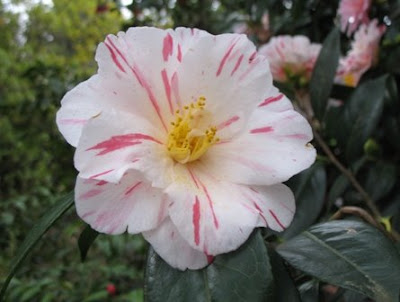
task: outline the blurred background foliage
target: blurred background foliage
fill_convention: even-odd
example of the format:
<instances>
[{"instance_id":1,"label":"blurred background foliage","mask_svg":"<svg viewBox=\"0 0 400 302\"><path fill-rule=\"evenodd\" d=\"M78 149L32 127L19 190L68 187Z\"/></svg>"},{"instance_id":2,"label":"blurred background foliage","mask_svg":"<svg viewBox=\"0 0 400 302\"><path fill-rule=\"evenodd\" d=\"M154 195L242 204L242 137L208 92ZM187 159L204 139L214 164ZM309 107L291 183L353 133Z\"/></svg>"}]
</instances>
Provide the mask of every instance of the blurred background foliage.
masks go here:
<instances>
[{"instance_id":1,"label":"blurred background foliage","mask_svg":"<svg viewBox=\"0 0 400 302\"><path fill-rule=\"evenodd\" d=\"M322 42L337 21L336 14L339 1L303 0L137 0L132 1L78 0L29 1L25 0L0 0L0 258L0 280L6 276L10 260L29 229L58 197L73 189L76 173L73 167L73 149L62 139L55 124L55 114L66 91L96 72L94 54L97 44L105 39L106 34L118 32L132 26L148 26L169 27L184 26L201 28L215 34L234 31L245 33L258 45L265 43L271 36L283 34L305 34L314 42ZM6 301L141 301L146 245L140 236L99 236L84 263L80 262L77 239L84 226L72 210L57 223L39 244L10 285ZM400 0L374 0L372 15L388 26L380 53L380 64L363 76L363 81L384 73L392 74L386 92L383 113L360 153L350 160L345 153L348 134L338 127L337 121L341 108L332 108L328 111L323 135L337 156L354 172L386 216L392 217L393 226L400 230L400 192L399 179L400 123L398 90L400 67ZM352 187L322 155L317 166L289 182L299 199L322 200L318 209L304 227L328 217L343 205L361 205L360 198ZM345 100L354 89L334 86L332 96ZM348 47L349 41L342 35L342 49ZM311 192L304 188L304 183L310 183ZM110 288L110 283L115 285L117 296ZM281 87L290 95L290 87Z\"/></svg>"}]
</instances>

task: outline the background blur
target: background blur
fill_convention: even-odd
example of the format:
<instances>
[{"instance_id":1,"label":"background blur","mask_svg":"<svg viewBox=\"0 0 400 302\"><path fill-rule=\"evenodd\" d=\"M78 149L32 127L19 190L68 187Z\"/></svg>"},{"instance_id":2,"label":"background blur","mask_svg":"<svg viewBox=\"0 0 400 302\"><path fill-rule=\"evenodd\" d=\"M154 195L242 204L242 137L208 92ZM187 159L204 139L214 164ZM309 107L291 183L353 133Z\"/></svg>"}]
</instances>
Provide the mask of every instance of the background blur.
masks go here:
<instances>
[{"instance_id":1,"label":"background blur","mask_svg":"<svg viewBox=\"0 0 400 302\"><path fill-rule=\"evenodd\" d=\"M266 42L271 35L288 34L306 34L313 42L321 42L334 25L338 1L294 0L147 0L121 1L70 0L24 1L0 0L0 8L0 282L6 275L10 261L28 231L39 218L58 198L73 189L76 173L73 167L73 148L66 143L58 132L55 122L55 114L66 91L96 72L94 57L96 46L110 33L114 34L131 26L147 26L169 27L184 26L201 28L215 34L226 32L246 33L258 46ZM13 280L8 291L8 301L142 301L143 271L146 254L146 244L140 236L99 236L90 251L86 262L81 263L77 246L77 239L84 226L72 209L46 235L26 261L22 269ZM399 1L376 1L373 14L380 17L389 26L383 44L380 68L393 74L400 73L400 37L395 23L400 12L391 10L391 5ZM106 290L109 284L115 284L118 295L113 296Z\"/></svg>"}]
</instances>

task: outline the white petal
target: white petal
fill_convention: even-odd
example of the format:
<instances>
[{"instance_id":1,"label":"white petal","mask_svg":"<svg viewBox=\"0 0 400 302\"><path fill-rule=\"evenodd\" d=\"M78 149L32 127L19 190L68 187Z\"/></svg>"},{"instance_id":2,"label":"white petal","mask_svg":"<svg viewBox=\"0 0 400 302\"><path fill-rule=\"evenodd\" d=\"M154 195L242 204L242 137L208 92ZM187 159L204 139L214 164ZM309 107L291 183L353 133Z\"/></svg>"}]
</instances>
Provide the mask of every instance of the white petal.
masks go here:
<instances>
[{"instance_id":1,"label":"white petal","mask_svg":"<svg viewBox=\"0 0 400 302\"><path fill-rule=\"evenodd\" d=\"M247 191L245 195L254 205L259 212L262 219L263 226L265 226L276 231L282 231L289 226L293 218L295 211L295 200L292 191L286 186L282 184L276 184L278 185L266 186L253 186L250 191Z\"/></svg>"},{"instance_id":2,"label":"white petal","mask_svg":"<svg viewBox=\"0 0 400 302\"><path fill-rule=\"evenodd\" d=\"M173 201L169 209L169 214L173 222L184 239L195 249L202 251L208 255L215 255L228 252L236 249L245 242L255 227L261 225L259 212L252 203L243 196L242 190L250 190L249 188L225 182L215 180L198 171L196 167L192 166L193 170L188 171L186 167L182 167L181 176L171 186L167 188L166 192Z\"/></svg>"},{"instance_id":3,"label":"white petal","mask_svg":"<svg viewBox=\"0 0 400 302\"><path fill-rule=\"evenodd\" d=\"M185 241L169 218L168 218L156 229L143 233L144 238L149 242L160 257L170 265L181 270L190 269L199 269L205 267L212 258L199 251L194 249Z\"/></svg>"},{"instance_id":4,"label":"white petal","mask_svg":"<svg viewBox=\"0 0 400 302\"><path fill-rule=\"evenodd\" d=\"M169 202L167 197L161 190L151 187L151 185L143 179L139 173L130 171L122 179L120 183L114 184L96 180L78 178L75 189L75 202L78 215L94 229L102 233L115 234L119 234L127 231L134 234L153 229L157 227L163 221L167 214L167 209Z\"/></svg>"},{"instance_id":5,"label":"white petal","mask_svg":"<svg viewBox=\"0 0 400 302\"><path fill-rule=\"evenodd\" d=\"M60 130L70 144L76 146L80 138L82 129L88 120L102 111L107 111L111 108L135 114L149 120L158 128L166 128L170 119L171 109L175 109L176 104L170 104L174 99L173 92L176 84L172 79L175 71L192 44L201 37L208 34L203 31L180 28L175 31L166 31L154 28L131 28L126 34L121 32L118 36L110 35L97 47L96 58L99 65L98 74L77 86L65 95L62 101L62 106L57 115L57 123Z\"/></svg>"},{"instance_id":6,"label":"white petal","mask_svg":"<svg viewBox=\"0 0 400 302\"><path fill-rule=\"evenodd\" d=\"M99 64L99 76L113 78L118 77L120 81L132 86L126 89L126 98L130 96L134 107L146 118L151 120L157 127L162 128L167 132L167 125L169 120L171 99L167 94L170 95L168 86L165 82L169 76L170 70L174 70L178 61L174 52L175 50L173 38L168 31L155 28L146 27L142 28L130 28L126 33L120 32L117 36L111 35L107 36L105 42L100 44L96 55L96 59ZM144 91L144 95L139 99L134 99L136 90ZM145 113L140 107L146 108Z\"/></svg>"},{"instance_id":7,"label":"white petal","mask_svg":"<svg viewBox=\"0 0 400 302\"><path fill-rule=\"evenodd\" d=\"M252 111L262 99L262 95L268 92L272 87L272 79L269 69L268 63L264 57L257 55L255 47L244 35L228 34L214 36L204 36L194 43L183 58L182 63L178 68L175 76L176 88L175 98L183 103L189 103L203 95L206 99L206 109L213 114L213 126L219 127L219 136L223 138L232 136L245 124L248 113Z\"/></svg>"},{"instance_id":8,"label":"white petal","mask_svg":"<svg viewBox=\"0 0 400 302\"><path fill-rule=\"evenodd\" d=\"M229 141L216 144L201 158L201 162L210 174L222 180L236 183L254 185L270 185L286 181L292 176L307 168L314 162L316 154L315 149L308 143L312 138L312 131L307 121L289 105L289 101L282 95L273 95L260 104L251 116L248 124L242 134ZM283 108L288 109L279 112Z\"/></svg>"},{"instance_id":9,"label":"white petal","mask_svg":"<svg viewBox=\"0 0 400 302\"><path fill-rule=\"evenodd\" d=\"M153 159L155 153L161 162L162 156L166 154L165 147L162 140L164 135L145 120L137 116L119 111L110 110L102 113L98 116L90 120L84 128L75 155L75 166L80 172L80 177L87 179L92 179L105 180L110 182L117 183L128 169L137 167L140 162L149 158Z\"/></svg>"}]
</instances>

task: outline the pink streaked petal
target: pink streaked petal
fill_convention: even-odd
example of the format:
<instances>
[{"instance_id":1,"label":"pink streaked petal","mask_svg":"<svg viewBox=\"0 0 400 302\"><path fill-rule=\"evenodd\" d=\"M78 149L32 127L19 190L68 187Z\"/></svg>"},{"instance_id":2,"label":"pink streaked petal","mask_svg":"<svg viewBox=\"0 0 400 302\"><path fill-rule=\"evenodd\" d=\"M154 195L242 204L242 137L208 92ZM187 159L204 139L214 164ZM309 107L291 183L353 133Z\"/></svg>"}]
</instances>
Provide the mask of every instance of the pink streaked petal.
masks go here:
<instances>
[{"instance_id":1,"label":"pink streaked petal","mask_svg":"<svg viewBox=\"0 0 400 302\"><path fill-rule=\"evenodd\" d=\"M231 43L227 49L225 53L224 53L217 70L216 74L217 78L221 73L224 66L228 58L236 44L238 39L235 37L233 41Z\"/></svg>"},{"instance_id":2,"label":"pink streaked petal","mask_svg":"<svg viewBox=\"0 0 400 302\"><path fill-rule=\"evenodd\" d=\"M221 123L217 126L217 130L222 130L223 128L227 127L236 122L240 119L240 117L236 115Z\"/></svg>"},{"instance_id":3,"label":"pink streaked petal","mask_svg":"<svg viewBox=\"0 0 400 302\"><path fill-rule=\"evenodd\" d=\"M111 169L104 171L90 176L89 179L96 179L96 178L107 174L113 171L114 171L114 169Z\"/></svg>"},{"instance_id":4,"label":"pink streaked petal","mask_svg":"<svg viewBox=\"0 0 400 302\"><path fill-rule=\"evenodd\" d=\"M171 80L171 87L174 97L176 103L179 108L182 106L182 102L179 90L179 83L178 74L175 72L172 77Z\"/></svg>"},{"instance_id":5,"label":"pink streaked petal","mask_svg":"<svg viewBox=\"0 0 400 302\"><path fill-rule=\"evenodd\" d=\"M237 71L240 66L241 63L244 57L244 56L242 53L237 60L237 61L231 73L231 76Z\"/></svg>"},{"instance_id":6,"label":"pink streaked petal","mask_svg":"<svg viewBox=\"0 0 400 302\"><path fill-rule=\"evenodd\" d=\"M279 94L278 96L274 96L266 98L259 106L259 107L266 106L270 104L281 100L284 96L283 94Z\"/></svg>"},{"instance_id":7,"label":"pink streaked petal","mask_svg":"<svg viewBox=\"0 0 400 302\"><path fill-rule=\"evenodd\" d=\"M273 132L274 129L273 128L269 126L266 126L264 127L252 129L250 131L251 134L268 133Z\"/></svg>"},{"instance_id":8,"label":"pink streaked petal","mask_svg":"<svg viewBox=\"0 0 400 302\"><path fill-rule=\"evenodd\" d=\"M235 117L232 121L240 121L231 124L233 127L226 127L218 133L220 140L229 139L239 132L246 122L251 111L262 101L261 97L269 92L273 84L268 64L264 57L257 57L254 45L243 35L224 34L216 36L204 36L186 54L183 59L182 64L178 66L176 73L177 80L176 87L173 82L171 86L173 91L179 91L179 101L187 102L202 96L206 97L206 109L214 116L213 124L221 127L231 119ZM247 76L242 76L245 72Z\"/></svg>"},{"instance_id":9,"label":"pink streaked petal","mask_svg":"<svg viewBox=\"0 0 400 302\"><path fill-rule=\"evenodd\" d=\"M121 112L110 110L93 119L85 126L75 154L75 166L79 170L81 178L91 178L117 183L127 170L138 167L138 164L151 154L158 154L162 155L158 150L165 150L159 137L164 137L161 133L145 120L137 116ZM136 128L142 132L125 133L128 130L135 130ZM161 157L157 160L161 161Z\"/></svg>"},{"instance_id":10,"label":"pink streaked petal","mask_svg":"<svg viewBox=\"0 0 400 302\"><path fill-rule=\"evenodd\" d=\"M293 218L295 211L295 204L294 195L288 187L282 184L278 184L271 186L266 186L251 188L254 190L242 192L246 192L242 195L253 202L257 210L265 223L264 225L276 231L283 231L289 226Z\"/></svg>"},{"instance_id":11,"label":"pink streaked petal","mask_svg":"<svg viewBox=\"0 0 400 302\"><path fill-rule=\"evenodd\" d=\"M164 61L168 61L168 57L171 56L172 56L173 48L173 40L172 36L168 33L165 37L163 41L163 48L162 52Z\"/></svg>"},{"instance_id":12,"label":"pink streaked petal","mask_svg":"<svg viewBox=\"0 0 400 302\"><path fill-rule=\"evenodd\" d=\"M171 88L170 81L169 81L167 73L165 69L164 68L161 72L161 74L165 89L165 91L167 98L170 111L171 114L173 114L173 107L171 99Z\"/></svg>"},{"instance_id":13,"label":"pink streaked petal","mask_svg":"<svg viewBox=\"0 0 400 302\"><path fill-rule=\"evenodd\" d=\"M285 181L297 173L307 168L314 162L316 154L315 150L308 142L312 140L312 131L306 120L298 113L291 109L280 111L279 101L267 106L258 107L250 118L247 127L247 131L243 131L233 139L222 144L216 144L202 157L202 163L211 174L222 180L227 180L237 183L253 185L271 185Z\"/></svg>"},{"instance_id":14,"label":"pink streaked petal","mask_svg":"<svg viewBox=\"0 0 400 302\"><path fill-rule=\"evenodd\" d=\"M167 131L166 125L161 111L160 104L155 96L152 86L148 79L139 67L135 61L131 57L130 63L127 58L118 47L116 44L117 42L111 34L106 39L105 45L109 48L113 48L121 59L132 72L132 73L140 85L143 87L147 94L150 102L156 114L160 120L165 130Z\"/></svg>"},{"instance_id":15,"label":"pink streaked petal","mask_svg":"<svg viewBox=\"0 0 400 302\"><path fill-rule=\"evenodd\" d=\"M180 44L178 44L178 49L177 58L179 62L182 62L182 53Z\"/></svg>"},{"instance_id":16,"label":"pink streaked petal","mask_svg":"<svg viewBox=\"0 0 400 302\"><path fill-rule=\"evenodd\" d=\"M120 135L114 136L91 147L85 150L87 151L94 150L100 150L100 152L96 154L97 156L102 155L124 148L138 144L141 144L143 140L151 141L163 145L160 141L151 136L139 133L129 133L131 134Z\"/></svg>"},{"instance_id":17,"label":"pink streaked petal","mask_svg":"<svg viewBox=\"0 0 400 302\"><path fill-rule=\"evenodd\" d=\"M105 45L110 52L111 57L113 62L114 62L118 69L125 73L126 73L125 69L124 68L119 60L115 51L109 44L105 43Z\"/></svg>"},{"instance_id":18,"label":"pink streaked petal","mask_svg":"<svg viewBox=\"0 0 400 302\"><path fill-rule=\"evenodd\" d=\"M93 228L100 232L114 234L119 234L127 231L130 233L138 233L156 228L165 218L167 214L165 210L169 203L168 200L161 190L152 188L149 183L144 180L139 173L133 172L129 172L122 178L120 183L116 184L110 183L105 183L99 188L98 181L79 178L77 180L75 191L75 201L78 215Z\"/></svg>"},{"instance_id":19,"label":"pink streaked petal","mask_svg":"<svg viewBox=\"0 0 400 302\"><path fill-rule=\"evenodd\" d=\"M158 125L154 118L154 113L153 108L144 102L139 103L138 100L146 99L146 91L138 84L133 83L132 79L127 80L117 78L113 71L112 75L107 74L107 77L103 74L95 75L88 80L80 84L66 94L63 99L61 108L57 113L57 124L60 131L71 145L76 147L81 136L83 128L91 118L95 118L103 112L106 112L112 109L139 115L146 119L151 119L153 124ZM107 48L100 45L98 52L101 53L101 49Z\"/></svg>"},{"instance_id":20,"label":"pink streaked petal","mask_svg":"<svg viewBox=\"0 0 400 302\"><path fill-rule=\"evenodd\" d=\"M249 203L244 202L240 194L240 186L215 180L203 173L198 166L193 166L191 170L191 175L184 167L179 173L184 173L179 177L186 177L186 179L192 179L192 182L174 182L167 188L166 192L174 202L169 209L169 214L173 222L177 227L182 237L194 248L205 253L210 256L215 255L233 250L240 246L248 237L252 231L259 223L259 212L254 209Z\"/></svg>"},{"instance_id":21,"label":"pink streaked petal","mask_svg":"<svg viewBox=\"0 0 400 302\"><path fill-rule=\"evenodd\" d=\"M83 193L78 197L81 199L88 199L98 195L103 192L103 190L97 189L90 189L90 190Z\"/></svg>"},{"instance_id":22,"label":"pink streaked petal","mask_svg":"<svg viewBox=\"0 0 400 302\"><path fill-rule=\"evenodd\" d=\"M193 206L193 214L192 219L194 231L194 240L196 245L199 245L200 241L200 224L199 226L200 220L200 202L197 195L196 197L195 195L195 202Z\"/></svg>"},{"instance_id":23,"label":"pink streaked petal","mask_svg":"<svg viewBox=\"0 0 400 302\"><path fill-rule=\"evenodd\" d=\"M149 242L160 257L170 265L175 268L182 270L191 269L199 269L205 267L209 261L209 256L202 252L194 249L184 240L177 229L168 217L157 229L143 233L144 238Z\"/></svg>"},{"instance_id":24,"label":"pink streaked petal","mask_svg":"<svg viewBox=\"0 0 400 302\"><path fill-rule=\"evenodd\" d=\"M196 30L195 35L191 35L188 39L186 29L168 30L164 30L153 28L130 28L126 33L120 33L116 36L110 34L106 39L104 43L100 44L96 55L96 59L99 64L99 76L106 78L117 78L118 82L123 82L127 87L124 92L129 91L134 95L140 93L140 98L131 98L132 106L134 111L142 113L147 118L153 118L153 123L157 126L161 126L166 132L170 116L173 111L171 107L171 99L172 77L177 67L182 61L189 49L204 33ZM146 48L149 51L141 51Z\"/></svg>"}]
</instances>

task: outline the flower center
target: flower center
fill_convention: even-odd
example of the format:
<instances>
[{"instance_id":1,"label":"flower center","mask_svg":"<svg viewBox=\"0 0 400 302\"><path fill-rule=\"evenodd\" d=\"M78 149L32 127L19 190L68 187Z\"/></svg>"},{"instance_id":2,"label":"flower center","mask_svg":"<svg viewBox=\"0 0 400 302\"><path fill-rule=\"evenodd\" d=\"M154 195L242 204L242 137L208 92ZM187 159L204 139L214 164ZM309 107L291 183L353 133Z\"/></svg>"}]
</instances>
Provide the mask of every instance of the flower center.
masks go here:
<instances>
[{"instance_id":1,"label":"flower center","mask_svg":"<svg viewBox=\"0 0 400 302\"><path fill-rule=\"evenodd\" d=\"M176 110L174 122L170 122L172 126L168 134L167 149L170 156L176 161L184 164L199 159L214 143L220 140L215 136L217 131L216 127L210 126L211 114L204 109L206 102L204 97L199 97L196 102L194 102L185 107L181 110Z\"/></svg>"}]
</instances>

